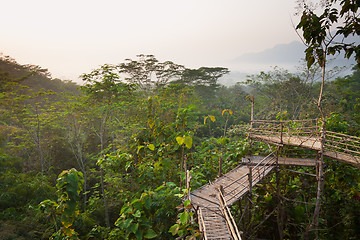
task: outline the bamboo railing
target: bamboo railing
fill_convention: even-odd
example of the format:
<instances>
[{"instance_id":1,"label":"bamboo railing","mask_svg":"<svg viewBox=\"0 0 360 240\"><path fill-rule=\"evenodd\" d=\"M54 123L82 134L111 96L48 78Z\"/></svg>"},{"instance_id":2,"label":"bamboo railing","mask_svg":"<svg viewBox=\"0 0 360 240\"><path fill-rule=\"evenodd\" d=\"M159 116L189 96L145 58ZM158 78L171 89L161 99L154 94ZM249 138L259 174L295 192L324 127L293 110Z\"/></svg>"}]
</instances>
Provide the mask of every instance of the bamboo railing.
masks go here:
<instances>
[{"instance_id":1,"label":"bamboo railing","mask_svg":"<svg viewBox=\"0 0 360 240\"><path fill-rule=\"evenodd\" d=\"M266 173L266 171L276 164L276 159L273 155L273 153L270 154L264 158L254 166L249 166L249 173L235 180L222 188L225 190L230 187L234 184L239 184L245 187L243 188L239 191L239 189L235 189L227 193L226 195L230 195L230 196L227 201L232 203L233 201L238 199L240 195L241 196L244 195L248 190L249 192L254 182L260 181L261 179L265 177ZM251 179L251 183L249 185L249 183Z\"/></svg>"},{"instance_id":2,"label":"bamboo railing","mask_svg":"<svg viewBox=\"0 0 360 240\"><path fill-rule=\"evenodd\" d=\"M255 120L251 122L251 128L249 134L249 138L260 138L278 144L286 144L304 146L316 150L321 150L321 146L322 136L325 136L323 148L325 155L354 164L360 164L360 138L353 136L325 130L324 134L322 134L322 121L318 119L310 119L308 120L293 120L287 121L265 120Z\"/></svg>"},{"instance_id":3,"label":"bamboo railing","mask_svg":"<svg viewBox=\"0 0 360 240\"><path fill-rule=\"evenodd\" d=\"M322 123L317 119L311 119L307 120L294 120L288 121L266 120L255 120L251 122L251 126L250 133L252 135L258 135L278 138L279 142L283 143L284 138L292 136L304 137L311 138L320 139L321 135L321 129Z\"/></svg>"},{"instance_id":4,"label":"bamboo railing","mask_svg":"<svg viewBox=\"0 0 360 240\"><path fill-rule=\"evenodd\" d=\"M326 131L326 135L325 148L327 149L331 149L335 151L339 151L344 152L350 154L360 155L360 138L358 137L347 135L345 134L328 131Z\"/></svg>"}]
</instances>

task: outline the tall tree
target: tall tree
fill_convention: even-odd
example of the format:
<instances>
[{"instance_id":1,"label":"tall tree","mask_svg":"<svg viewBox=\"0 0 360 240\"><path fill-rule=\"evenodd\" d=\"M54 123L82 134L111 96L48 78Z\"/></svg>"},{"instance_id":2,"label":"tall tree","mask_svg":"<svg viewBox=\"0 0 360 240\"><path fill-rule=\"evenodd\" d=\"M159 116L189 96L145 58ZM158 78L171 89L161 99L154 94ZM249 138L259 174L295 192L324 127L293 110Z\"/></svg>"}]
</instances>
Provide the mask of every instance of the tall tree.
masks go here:
<instances>
[{"instance_id":1,"label":"tall tree","mask_svg":"<svg viewBox=\"0 0 360 240\"><path fill-rule=\"evenodd\" d=\"M175 83L179 83L194 87L194 91L200 96L204 104L209 106L213 106L212 102L213 103L216 97L216 91L219 89L220 85L218 82L221 77L229 72L228 68L218 67L203 67L196 69L185 69L180 79Z\"/></svg>"},{"instance_id":2,"label":"tall tree","mask_svg":"<svg viewBox=\"0 0 360 240\"><path fill-rule=\"evenodd\" d=\"M138 60L126 59L125 62L117 65L119 72L125 75L125 80L130 83L136 84L142 89L148 89L152 87L158 87L165 86L169 83L178 79L181 75L185 68L181 65L176 64L170 61L161 62L152 55L137 55Z\"/></svg>"},{"instance_id":3,"label":"tall tree","mask_svg":"<svg viewBox=\"0 0 360 240\"><path fill-rule=\"evenodd\" d=\"M353 35L357 36L360 35L360 20L358 11L360 4L359 0L329 0L321 2L322 12L318 15L307 1L299 1L300 6L303 8L301 19L296 28L303 30L303 41L307 47L306 52L306 59L309 68L316 62L322 69L322 75L321 86L319 96L317 103L323 121L322 138L322 144L317 176L318 182L317 199L312 223L308 227L307 232L318 226L322 194L324 186L323 164L323 152L325 141L325 117L322 104L324 89L325 76L326 70L327 56L341 51L345 51L345 57L350 58L353 53L355 53L355 57L360 67L360 46L355 43L346 43L345 40L348 36ZM337 31L333 33L334 28L338 24ZM340 37L341 41L336 41L336 37ZM318 231L316 231L316 237L318 240ZM340 6L340 12L337 6L338 3Z\"/></svg>"}]
</instances>

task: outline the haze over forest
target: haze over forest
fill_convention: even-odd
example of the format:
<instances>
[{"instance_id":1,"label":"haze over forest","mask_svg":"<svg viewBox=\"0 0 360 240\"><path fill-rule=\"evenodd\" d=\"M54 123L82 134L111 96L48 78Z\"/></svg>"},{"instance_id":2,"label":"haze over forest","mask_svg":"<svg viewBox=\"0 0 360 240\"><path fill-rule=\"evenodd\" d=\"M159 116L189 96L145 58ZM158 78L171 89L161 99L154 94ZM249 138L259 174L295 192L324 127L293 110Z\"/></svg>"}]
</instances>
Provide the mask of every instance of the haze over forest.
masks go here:
<instances>
[{"instance_id":1,"label":"haze over forest","mask_svg":"<svg viewBox=\"0 0 360 240\"><path fill-rule=\"evenodd\" d=\"M360 240L360 41L360 6L357 0L340 0L323 1L315 8L306 1L269 0L249 1L227 0L170 1L66 0L60 1L38 0L7 1L2 5L0 46L5 55L0 55L0 240L155 240L254 239L290 240L335 239ZM299 41L290 18L294 22L307 47ZM300 2L298 15L293 16L294 6Z\"/></svg>"}]
</instances>

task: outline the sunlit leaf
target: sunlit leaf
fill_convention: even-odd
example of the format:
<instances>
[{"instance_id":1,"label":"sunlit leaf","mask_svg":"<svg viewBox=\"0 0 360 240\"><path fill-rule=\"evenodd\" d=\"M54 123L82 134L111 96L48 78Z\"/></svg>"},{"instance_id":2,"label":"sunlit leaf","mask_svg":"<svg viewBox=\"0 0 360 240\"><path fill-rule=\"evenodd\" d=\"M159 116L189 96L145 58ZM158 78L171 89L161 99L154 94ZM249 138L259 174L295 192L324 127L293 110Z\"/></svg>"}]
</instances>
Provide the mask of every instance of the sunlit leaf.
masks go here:
<instances>
[{"instance_id":1,"label":"sunlit leaf","mask_svg":"<svg viewBox=\"0 0 360 240\"><path fill-rule=\"evenodd\" d=\"M192 138L190 136L186 136L184 140L185 145L189 150L192 146Z\"/></svg>"},{"instance_id":2,"label":"sunlit leaf","mask_svg":"<svg viewBox=\"0 0 360 240\"><path fill-rule=\"evenodd\" d=\"M204 126L206 123L206 121L208 117L207 115L204 119Z\"/></svg>"},{"instance_id":3,"label":"sunlit leaf","mask_svg":"<svg viewBox=\"0 0 360 240\"><path fill-rule=\"evenodd\" d=\"M181 146L183 143L184 145L185 138L183 137L176 137L176 139L177 143Z\"/></svg>"},{"instance_id":4,"label":"sunlit leaf","mask_svg":"<svg viewBox=\"0 0 360 240\"><path fill-rule=\"evenodd\" d=\"M141 217L141 213L138 209L135 214L133 214L134 217L139 218Z\"/></svg>"},{"instance_id":5,"label":"sunlit leaf","mask_svg":"<svg viewBox=\"0 0 360 240\"><path fill-rule=\"evenodd\" d=\"M180 221L183 225L187 223L188 217L189 216L187 211L184 211L184 212L180 214Z\"/></svg>"},{"instance_id":6,"label":"sunlit leaf","mask_svg":"<svg viewBox=\"0 0 360 240\"><path fill-rule=\"evenodd\" d=\"M147 147L151 150L153 151L155 148L156 147L152 144L149 144Z\"/></svg>"},{"instance_id":7,"label":"sunlit leaf","mask_svg":"<svg viewBox=\"0 0 360 240\"><path fill-rule=\"evenodd\" d=\"M141 149L145 147L141 145L142 146L138 146L137 155Z\"/></svg>"}]
</instances>

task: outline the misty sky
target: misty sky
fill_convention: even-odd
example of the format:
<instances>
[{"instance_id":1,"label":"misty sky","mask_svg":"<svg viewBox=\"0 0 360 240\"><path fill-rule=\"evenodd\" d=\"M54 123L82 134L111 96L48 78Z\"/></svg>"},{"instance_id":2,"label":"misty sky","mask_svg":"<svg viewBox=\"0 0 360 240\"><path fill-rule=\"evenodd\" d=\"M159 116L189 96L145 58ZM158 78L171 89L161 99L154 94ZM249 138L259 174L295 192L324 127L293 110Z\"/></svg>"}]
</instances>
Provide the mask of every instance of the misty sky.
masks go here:
<instances>
[{"instance_id":1,"label":"misty sky","mask_svg":"<svg viewBox=\"0 0 360 240\"><path fill-rule=\"evenodd\" d=\"M183 0L179 1L167 0L66 0L3 0L1 4L0 25L0 52L15 59L21 64L33 64L49 69L53 76L58 78L75 80L80 74L89 72L100 65L107 63L121 63L127 58L135 59L137 54L152 54L161 61L170 60L178 64L193 68L204 66L219 66L237 68L228 66L229 61L245 53L261 51L282 43L288 43L294 40L299 40L292 26L291 18L296 25L298 18L294 16L296 0L259 0L255 1L243 0Z\"/></svg>"}]
</instances>

